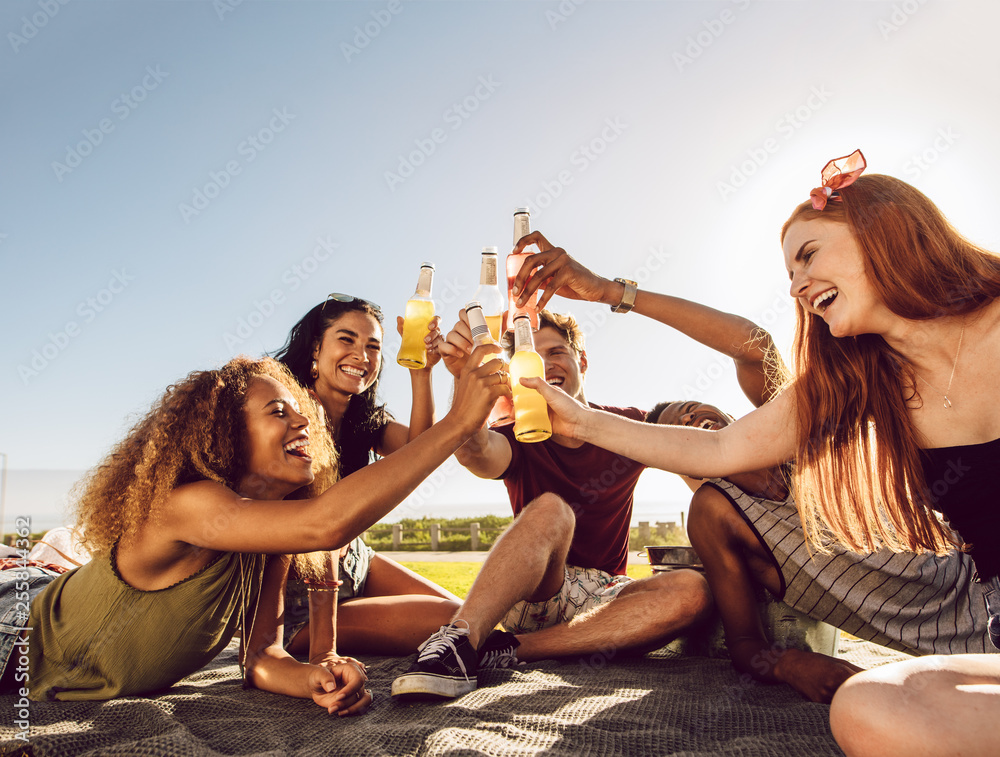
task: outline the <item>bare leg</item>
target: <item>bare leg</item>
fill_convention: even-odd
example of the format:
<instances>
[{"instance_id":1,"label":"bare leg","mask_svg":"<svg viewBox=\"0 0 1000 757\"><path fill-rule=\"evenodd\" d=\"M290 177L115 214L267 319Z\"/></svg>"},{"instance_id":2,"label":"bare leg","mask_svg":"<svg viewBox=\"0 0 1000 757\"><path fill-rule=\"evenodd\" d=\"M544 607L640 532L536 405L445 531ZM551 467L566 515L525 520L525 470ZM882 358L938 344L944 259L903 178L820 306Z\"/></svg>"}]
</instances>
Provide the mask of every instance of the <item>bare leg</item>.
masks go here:
<instances>
[{"instance_id":1,"label":"bare leg","mask_svg":"<svg viewBox=\"0 0 1000 757\"><path fill-rule=\"evenodd\" d=\"M460 604L460 598L447 590L389 558L377 554L372 557L364 590L364 597L379 597L403 595L423 595L444 598Z\"/></svg>"},{"instance_id":2,"label":"bare leg","mask_svg":"<svg viewBox=\"0 0 1000 757\"><path fill-rule=\"evenodd\" d=\"M414 653L419 645L442 626L448 623L458 607L458 603L441 597L411 594L396 596L366 597L344 601L339 605L337 624L338 649L341 653L356 656L367 654L401 656Z\"/></svg>"},{"instance_id":3,"label":"bare leg","mask_svg":"<svg viewBox=\"0 0 1000 757\"><path fill-rule=\"evenodd\" d=\"M555 494L543 494L528 504L493 546L464 603L455 615L453 620L463 620L469 624L471 645L476 648L514 604L522 600L541 601L554 596L562 586L566 560L575 527L575 517L568 505Z\"/></svg>"},{"instance_id":4,"label":"bare leg","mask_svg":"<svg viewBox=\"0 0 1000 757\"><path fill-rule=\"evenodd\" d=\"M728 499L714 487L702 486L695 493L690 510L688 529L692 544L705 565L706 575L722 618L728 648L735 667L762 682L786 682L811 701L829 702L837 688L849 677L861 669L848 663L825 655L797 650L777 650L772 648L762 623L755 598L755 584L761 584L776 596L781 591L781 580L770 554Z\"/></svg>"},{"instance_id":5,"label":"bare leg","mask_svg":"<svg viewBox=\"0 0 1000 757\"><path fill-rule=\"evenodd\" d=\"M600 651L608 659L621 652L654 650L707 618L713 601L705 578L693 571L684 570L656 575L631 583L613 600L567 622L530 634L518 635L517 659L525 662L562 656L586 654Z\"/></svg>"},{"instance_id":6,"label":"bare leg","mask_svg":"<svg viewBox=\"0 0 1000 757\"><path fill-rule=\"evenodd\" d=\"M839 745L849 757L876 755L880 757L940 757L944 755L992 756L998 754L996 724L1000 711L1000 654L959 655L928 656L891 664L860 673L844 683L834 697L830 714L832 731Z\"/></svg>"}]
</instances>

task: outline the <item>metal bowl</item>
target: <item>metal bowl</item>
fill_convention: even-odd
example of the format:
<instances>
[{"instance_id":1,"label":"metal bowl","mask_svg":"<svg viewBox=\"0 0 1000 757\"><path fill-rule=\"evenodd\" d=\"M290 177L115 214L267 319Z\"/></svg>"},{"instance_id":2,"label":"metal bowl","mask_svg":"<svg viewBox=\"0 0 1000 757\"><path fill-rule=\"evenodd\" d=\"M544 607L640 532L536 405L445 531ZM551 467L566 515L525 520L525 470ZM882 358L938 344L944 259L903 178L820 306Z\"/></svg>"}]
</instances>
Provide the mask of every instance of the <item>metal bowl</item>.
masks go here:
<instances>
[{"instance_id":1,"label":"metal bowl","mask_svg":"<svg viewBox=\"0 0 1000 757\"><path fill-rule=\"evenodd\" d=\"M703 566L699 557L693 548L689 546L646 546L644 550L654 570L667 570L681 568L689 568L697 570L704 570Z\"/></svg>"}]
</instances>

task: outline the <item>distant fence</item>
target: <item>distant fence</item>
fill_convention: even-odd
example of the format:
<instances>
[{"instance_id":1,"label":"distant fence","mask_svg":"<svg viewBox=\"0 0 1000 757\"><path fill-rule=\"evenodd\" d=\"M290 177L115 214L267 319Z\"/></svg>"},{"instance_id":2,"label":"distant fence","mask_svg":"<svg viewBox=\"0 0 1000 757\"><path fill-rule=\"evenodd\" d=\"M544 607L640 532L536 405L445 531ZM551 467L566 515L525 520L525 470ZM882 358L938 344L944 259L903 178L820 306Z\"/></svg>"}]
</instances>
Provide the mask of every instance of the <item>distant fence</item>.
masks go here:
<instances>
[{"instance_id":1,"label":"distant fence","mask_svg":"<svg viewBox=\"0 0 1000 757\"><path fill-rule=\"evenodd\" d=\"M436 523L432 523L423 528L405 528L400 524L372 527L363 534L365 541L384 539L391 534L392 551L399 551L404 545L404 536L427 534L429 539L417 541L406 538L405 547L430 547L431 551L438 551L440 547L442 534L455 534L470 535L471 550L476 551L489 547L483 545L483 535L494 533L498 534L503 531L505 527L484 528L477 522L464 527L446 527Z\"/></svg>"},{"instance_id":2,"label":"distant fence","mask_svg":"<svg viewBox=\"0 0 1000 757\"><path fill-rule=\"evenodd\" d=\"M407 549L429 547L431 551L439 551L442 547L442 542L444 534L468 536L471 550L476 551L489 549L495 539L506 527L483 527L476 521L467 526L451 527L436 523L431 523L423 527L405 527L401 524L390 524L373 526L361 535L365 541L391 542L391 550L396 551ZM638 528L632 527L633 537L637 532L640 544L648 544L654 533L664 539L679 530L683 535L685 528L685 514L681 512L677 521L638 522Z\"/></svg>"},{"instance_id":3,"label":"distant fence","mask_svg":"<svg viewBox=\"0 0 1000 757\"><path fill-rule=\"evenodd\" d=\"M679 515L679 526L677 521L657 521L655 524L655 531L657 535L663 538L668 538L670 532L679 530L682 534L686 531L685 522L685 515L682 511ZM638 533L639 541L643 544L649 544L653 531L648 521L642 521L638 523Z\"/></svg>"}]
</instances>

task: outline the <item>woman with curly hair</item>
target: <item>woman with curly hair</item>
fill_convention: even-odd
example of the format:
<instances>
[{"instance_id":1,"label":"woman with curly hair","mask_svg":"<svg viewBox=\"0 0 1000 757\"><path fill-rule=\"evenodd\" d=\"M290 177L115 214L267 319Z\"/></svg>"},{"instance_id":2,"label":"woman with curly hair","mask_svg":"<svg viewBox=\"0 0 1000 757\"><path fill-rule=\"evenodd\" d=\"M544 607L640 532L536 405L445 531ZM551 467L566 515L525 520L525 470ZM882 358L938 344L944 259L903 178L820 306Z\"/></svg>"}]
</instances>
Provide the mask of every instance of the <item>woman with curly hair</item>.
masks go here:
<instances>
[{"instance_id":1,"label":"woman with curly hair","mask_svg":"<svg viewBox=\"0 0 1000 757\"><path fill-rule=\"evenodd\" d=\"M993 486L1000 454L1000 393L995 374L1000 361L1000 257L961 237L925 194L890 176L861 176L865 161L859 151L828 164L810 199L797 207L781 231L782 247L796 307L795 370L789 386L768 403L721 430L642 424L584 407L541 380L524 380L544 395L553 414L553 430L669 471L705 478L770 467L794 459L793 487L803 526L818 551L834 540L851 550L869 553L877 548L942 554L960 546L979 572L974 588L984 604L991 641L1000 646L1000 514ZM850 676L837 690L831 709L832 731L847 755L996 754L995 718L1000 712L1000 655L955 654L919 657ZM595 275L536 233L521 239L515 250L536 242L542 252L529 259L516 282L523 299L542 286L539 308L554 294L618 305L629 295L636 311L656 318L657 296ZM780 658L791 665L795 654Z\"/></svg>"},{"instance_id":2,"label":"woman with curly hair","mask_svg":"<svg viewBox=\"0 0 1000 757\"><path fill-rule=\"evenodd\" d=\"M435 420L431 380L432 367L441 359L434 344L440 335L437 316L429 323L427 367L409 371L412 388L410 426L398 422L376 398L382 370L383 314L378 305L350 295L332 294L293 326L287 341L275 357L284 364L323 406L327 428L337 448L342 479L364 468L378 455L391 454L429 428ZM448 621L460 603L456 596L385 556L376 554L360 537L339 549L339 574L343 583L332 607L336 645L352 654L406 655L414 652L421 641ZM285 617L286 649L303 654L309 647L311 606L317 603L314 595L309 603L303 582L294 574L304 572L296 569L289 583Z\"/></svg>"},{"instance_id":3,"label":"woman with curly hair","mask_svg":"<svg viewBox=\"0 0 1000 757\"><path fill-rule=\"evenodd\" d=\"M281 607L289 554L329 549L348 542L397 504L483 423L496 397L505 390L495 359L478 368L470 362L457 387L451 412L400 455L393 455L348 480L336 482L336 454L320 422L318 408L284 368L274 360L239 357L217 370L195 372L174 386L90 475L78 507L81 530L94 559L59 578L38 567L0 572L0 613L31 611L21 633L0 633L0 661L7 666L2 684L28 688L31 699L104 699L150 692L167 687L210 661L241 627L243 671L247 685L312 700L332 713L357 714L370 703L363 670L354 662L329 656L319 664L299 663L282 648ZM9 663L13 655L28 662L26 674ZM321 583L317 588L333 591L335 586Z\"/></svg>"}]
</instances>

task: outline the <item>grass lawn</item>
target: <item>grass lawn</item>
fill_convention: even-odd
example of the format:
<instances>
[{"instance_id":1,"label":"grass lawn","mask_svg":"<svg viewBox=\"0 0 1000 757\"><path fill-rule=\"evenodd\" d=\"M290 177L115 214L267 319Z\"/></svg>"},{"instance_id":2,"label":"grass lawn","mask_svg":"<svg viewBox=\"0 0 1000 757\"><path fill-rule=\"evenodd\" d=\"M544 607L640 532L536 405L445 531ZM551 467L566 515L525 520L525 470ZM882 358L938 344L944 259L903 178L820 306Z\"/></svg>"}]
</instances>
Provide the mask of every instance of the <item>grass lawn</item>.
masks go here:
<instances>
[{"instance_id":1,"label":"grass lawn","mask_svg":"<svg viewBox=\"0 0 1000 757\"><path fill-rule=\"evenodd\" d=\"M408 562L400 563L462 598L466 596L481 566L478 562ZM642 578L651 575L652 571L650 567L645 565L629 565L627 569L628 575L634 578Z\"/></svg>"}]
</instances>

